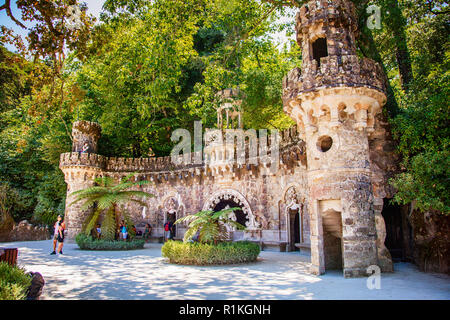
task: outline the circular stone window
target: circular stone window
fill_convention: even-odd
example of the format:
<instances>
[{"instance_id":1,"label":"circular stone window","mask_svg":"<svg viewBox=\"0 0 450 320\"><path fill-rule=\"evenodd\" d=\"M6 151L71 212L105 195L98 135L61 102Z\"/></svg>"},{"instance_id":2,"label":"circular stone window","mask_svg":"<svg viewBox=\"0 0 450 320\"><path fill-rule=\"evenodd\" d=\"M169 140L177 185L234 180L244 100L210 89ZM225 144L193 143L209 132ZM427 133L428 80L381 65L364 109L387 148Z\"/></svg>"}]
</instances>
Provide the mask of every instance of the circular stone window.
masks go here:
<instances>
[{"instance_id":1,"label":"circular stone window","mask_svg":"<svg viewBox=\"0 0 450 320\"><path fill-rule=\"evenodd\" d=\"M317 144L317 146L320 152L327 152L332 146L333 142L332 138L329 136L322 136L318 139Z\"/></svg>"}]
</instances>

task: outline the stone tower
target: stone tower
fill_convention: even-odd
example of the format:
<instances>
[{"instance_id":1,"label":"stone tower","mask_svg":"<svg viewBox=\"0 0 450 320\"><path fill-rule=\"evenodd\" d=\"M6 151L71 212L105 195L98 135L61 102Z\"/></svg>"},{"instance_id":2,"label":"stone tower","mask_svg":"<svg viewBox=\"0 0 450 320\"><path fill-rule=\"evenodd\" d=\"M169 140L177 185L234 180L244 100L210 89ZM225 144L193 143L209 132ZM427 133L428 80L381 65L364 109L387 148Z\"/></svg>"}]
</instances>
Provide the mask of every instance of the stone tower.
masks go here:
<instances>
[{"instance_id":1,"label":"stone tower","mask_svg":"<svg viewBox=\"0 0 450 320\"><path fill-rule=\"evenodd\" d=\"M322 274L328 269L343 269L344 277L367 276L367 266L377 265L377 232L375 223L374 200L372 187L368 137L374 129L375 116L386 102L385 80L381 67L372 60L358 57L356 50L357 19L353 3L346 0L318 0L309 2L302 6L296 18L297 43L302 47L302 69L294 68L283 81L283 100L285 112L296 121L302 138L306 143L307 154L308 200L310 211L311 252L312 272L316 274Z\"/></svg>"},{"instance_id":2,"label":"stone tower","mask_svg":"<svg viewBox=\"0 0 450 320\"><path fill-rule=\"evenodd\" d=\"M65 181L67 185L67 191L65 215L64 219L66 223L68 232L68 239L73 240L77 234L81 231L82 225L89 211L81 211L81 203L69 205L75 200L71 193L94 185L93 179L102 175L102 170L105 166L105 157L97 155L98 143L101 133L101 128L97 123L86 121L76 121L73 125L72 133L73 141L72 152L62 154L60 160L60 168L63 172L65 177ZM87 143L88 147L86 152L82 152L83 146Z\"/></svg>"}]
</instances>

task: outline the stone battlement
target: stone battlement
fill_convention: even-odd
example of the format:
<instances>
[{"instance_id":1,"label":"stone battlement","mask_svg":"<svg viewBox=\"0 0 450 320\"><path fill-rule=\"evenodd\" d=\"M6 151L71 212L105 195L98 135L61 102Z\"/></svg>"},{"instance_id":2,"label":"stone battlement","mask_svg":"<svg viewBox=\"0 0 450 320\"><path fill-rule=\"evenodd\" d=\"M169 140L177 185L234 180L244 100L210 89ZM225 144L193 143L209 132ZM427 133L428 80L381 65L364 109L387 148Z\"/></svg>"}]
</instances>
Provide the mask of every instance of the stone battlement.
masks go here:
<instances>
[{"instance_id":1,"label":"stone battlement","mask_svg":"<svg viewBox=\"0 0 450 320\"><path fill-rule=\"evenodd\" d=\"M192 163L185 164L182 160L184 156L178 155L179 164L174 163L171 156L148 158L135 158L113 157L106 157L101 155L90 153L71 152L61 154L60 159L60 168L67 167L85 167L96 168L108 172L157 172L184 171L197 168L204 168L206 165L204 161L199 164L193 163L195 158L199 153L190 153L188 156L192 159ZM297 127L294 126L280 132L280 145L281 151L299 143L299 138L297 132ZM248 151L245 159L249 158ZM270 139L268 139L268 146L270 146ZM270 155L270 148L268 152Z\"/></svg>"},{"instance_id":2,"label":"stone battlement","mask_svg":"<svg viewBox=\"0 0 450 320\"><path fill-rule=\"evenodd\" d=\"M360 58L355 55L350 55L339 57L335 56L321 57L320 69L315 60L303 62L302 69L298 68L292 69L283 80L283 100L296 98L299 94L328 88L343 87L365 87L377 90L382 92L386 92L386 84L383 71L380 65L371 59L365 58Z\"/></svg>"},{"instance_id":3,"label":"stone battlement","mask_svg":"<svg viewBox=\"0 0 450 320\"><path fill-rule=\"evenodd\" d=\"M313 0L302 6L296 17L297 25L296 23L297 32L307 32L307 28L314 24L321 23L327 24L331 22L339 22L347 25L357 27L356 10L354 5L352 2L344 0Z\"/></svg>"}]
</instances>

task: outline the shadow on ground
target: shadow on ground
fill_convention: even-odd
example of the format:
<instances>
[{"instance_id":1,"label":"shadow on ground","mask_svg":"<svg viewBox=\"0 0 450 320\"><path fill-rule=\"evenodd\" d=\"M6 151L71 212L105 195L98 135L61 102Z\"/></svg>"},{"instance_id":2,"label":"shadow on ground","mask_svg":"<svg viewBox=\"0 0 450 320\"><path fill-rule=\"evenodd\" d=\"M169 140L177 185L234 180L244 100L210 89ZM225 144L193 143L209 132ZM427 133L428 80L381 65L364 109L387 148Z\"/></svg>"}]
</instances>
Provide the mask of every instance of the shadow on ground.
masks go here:
<instances>
[{"instance_id":1,"label":"shadow on ground","mask_svg":"<svg viewBox=\"0 0 450 320\"><path fill-rule=\"evenodd\" d=\"M64 255L49 256L52 247L51 241L37 241L0 244L0 246L19 247L18 263L28 271L40 272L47 280L42 299L216 299L220 300L233 299L277 299L416 299L450 299L450 277L443 275L421 273L413 265L405 263L395 264L396 271L391 274L381 274L381 289L368 290L366 278L344 279L341 272L333 271L321 276L315 276L308 273L310 263L309 256L301 255L297 252L283 253L262 251L257 262L250 264L206 267L171 265L161 255L161 244L147 244L145 249L130 251L82 251L74 244L65 244Z\"/></svg>"}]
</instances>

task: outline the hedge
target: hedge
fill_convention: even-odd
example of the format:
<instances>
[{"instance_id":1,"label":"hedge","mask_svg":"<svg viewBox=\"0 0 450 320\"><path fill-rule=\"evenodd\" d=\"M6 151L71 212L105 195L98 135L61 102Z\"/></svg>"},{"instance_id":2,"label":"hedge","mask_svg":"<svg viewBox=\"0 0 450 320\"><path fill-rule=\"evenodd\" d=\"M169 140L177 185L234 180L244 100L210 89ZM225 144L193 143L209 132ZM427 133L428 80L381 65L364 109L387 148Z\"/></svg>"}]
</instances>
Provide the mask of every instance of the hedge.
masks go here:
<instances>
[{"instance_id":1,"label":"hedge","mask_svg":"<svg viewBox=\"0 0 450 320\"><path fill-rule=\"evenodd\" d=\"M0 262L0 300L22 300L26 299L27 292L31 284L31 275L26 274L25 270L19 267L10 265L6 262Z\"/></svg>"},{"instance_id":2,"label":"hedge","mask_svg":"<svg viewBox=\"0 0 450 320\"><path fill-rule=\"evenodd\" d=\"M142 249L144 248L145 240L141 239L138 239L130 241L112 241L99 239L95 239L82 233L81 233L76 236L76 242L81 250L103 250L107 251L124 250L129 250Z\"/></svg>"},{"instance_id":3,"label":"hedge","mask_svg":"<svg viewBox=\"0 0 450 320\"><path fill-rule=\"evenodd\" d=\"M255 262L260 252L260 248L258 244L246 241L232 242L224 242L216 245L212 244L197 243L174 241L167 241L162 247L162 256L168 258L170 263L189 265L213 265L230 264Z\"/></svg>"}]
</instances>

